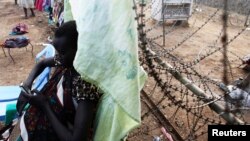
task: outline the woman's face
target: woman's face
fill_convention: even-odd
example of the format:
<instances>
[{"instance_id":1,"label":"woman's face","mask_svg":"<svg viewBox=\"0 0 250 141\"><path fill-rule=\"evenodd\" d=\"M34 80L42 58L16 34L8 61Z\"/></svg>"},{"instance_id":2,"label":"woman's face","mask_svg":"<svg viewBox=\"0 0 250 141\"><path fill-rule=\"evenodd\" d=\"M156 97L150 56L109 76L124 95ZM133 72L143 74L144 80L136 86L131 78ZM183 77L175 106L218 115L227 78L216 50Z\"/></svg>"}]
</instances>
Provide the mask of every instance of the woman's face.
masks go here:
<instances>
[{"instance_id":1,"label":"woman's face","mask_svg":"<svg viewBox=\"0 0 250 141\"><path fill-rule=\"evenodd\" d=\"M73 66L74 56L75 58L76 48L75 50L73 46L72 48L73 43L69 42L71 41L66 38L68 37L63 36L61 37L55 37L54 41L53 39L53 44L58 53L61 58L63 62L62 62L64 66L69 67Z\"/></svg>"}]
</instances>

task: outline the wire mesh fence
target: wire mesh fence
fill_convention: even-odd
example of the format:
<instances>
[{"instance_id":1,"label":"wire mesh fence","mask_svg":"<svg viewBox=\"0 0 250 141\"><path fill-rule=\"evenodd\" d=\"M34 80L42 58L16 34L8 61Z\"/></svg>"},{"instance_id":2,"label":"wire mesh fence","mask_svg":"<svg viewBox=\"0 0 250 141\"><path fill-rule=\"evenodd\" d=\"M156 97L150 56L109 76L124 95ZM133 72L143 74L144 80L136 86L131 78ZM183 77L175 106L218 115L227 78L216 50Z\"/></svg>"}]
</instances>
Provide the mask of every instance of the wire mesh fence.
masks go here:
<instances>
[{"instance_id":1,"label":"wire mesh fence","mask_svg":"<svg viewBox=\"0 0 250 141\"><path fill-rule=\"evenodd\" d=\"M158 13L151 13L151 4L157 0L153 0L148 3L142 1L135 3L134 8L138 25L139 42L140 52L140 60L141 64L149 74L149 78L145 86L141 95L142 107L142 125L129 135L128 140L151 140L156 136L164 137L161 129L163 127L173 136L174 140L207 140L207 125L212 124L246 124L250 122L248 105L241 100L233 97L232 91L239 90L240 96L244 95L248 97L249 91L240 86L245 82L240 78L248 75L240 69L244 56L250 53L247 49L248 43L244 44L248 39L248 25L244 25L247 19L247 14L239 16L242 20L242 26L236 22L232 25L229 23L236 17L230 17L231 11L235 11L232 7L236 3L232 1L228 3L228 7L224 8L224 1L209 0L196 0L193 7L193 12L186 26L179 26L178 21L172 21L158 22L152 19L152 14ZM247 1L242 0L237 2L237 4L242 6L242 11L250 11ZM246 47L241 50L236 49L240 45ZM162 9L155 12L162 12ZM227 88L227 83L231 85ZM228 82L225 82L225 76ZM225 16L229 18L221 18ZM217 8L207 7L212 6Z\"/></svg>"}]
</instances>

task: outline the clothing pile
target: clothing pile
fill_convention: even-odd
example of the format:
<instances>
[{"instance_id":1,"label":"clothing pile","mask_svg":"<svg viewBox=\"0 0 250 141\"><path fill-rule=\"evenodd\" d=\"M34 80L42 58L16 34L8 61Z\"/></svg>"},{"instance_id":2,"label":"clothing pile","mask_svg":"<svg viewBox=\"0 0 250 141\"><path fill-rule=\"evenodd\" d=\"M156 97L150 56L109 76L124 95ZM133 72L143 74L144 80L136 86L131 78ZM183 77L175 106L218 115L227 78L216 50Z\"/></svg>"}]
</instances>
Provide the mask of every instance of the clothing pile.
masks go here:
<instances>
[{"instance_id":1,"label":"clothing pile","mask_svg":"<svg viewBox=\"0 0 250 141\"><path fill-rule=\"evenodd\" d=\"M64 4L63 0L36 0L35 5L36 9L40 11L45 11L49 13L49 24L51 24L55 23L58 27L64 23L64 18L63 14L64 8Z\"/></svg>"},{"instance_id":2,"label":"clothing pile","mask_svg":"<svg viewBox=\"0 0 250 141\"><path fill-rule=\"evenodd\" d=\"M26 47L30 42L30 40L26 37L23 36L21 37L6 39L5 41L2 45L3 47L8 48L19 48Z\"/></svg>"},{"instance_id":3,"label":"clothing pile","mask_svg":"<svg viewBox=\"0 0 250 141\"><path fill-rule=\"evenodd\" d=\"M11 35L22 35L26 33L28 33L28 26L25 24L20 23L16 25L12 30L10 34Z\"/></svg>"}]
</instances>

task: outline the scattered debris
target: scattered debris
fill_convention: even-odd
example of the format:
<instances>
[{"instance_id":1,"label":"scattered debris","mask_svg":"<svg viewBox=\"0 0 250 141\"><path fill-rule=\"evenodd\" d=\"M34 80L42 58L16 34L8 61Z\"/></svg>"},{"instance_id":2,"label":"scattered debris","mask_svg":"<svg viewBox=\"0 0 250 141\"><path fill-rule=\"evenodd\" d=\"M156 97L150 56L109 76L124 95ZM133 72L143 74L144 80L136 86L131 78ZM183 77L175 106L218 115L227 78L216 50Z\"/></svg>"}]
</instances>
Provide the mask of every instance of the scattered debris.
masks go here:
<instances>
[{"instance_id":1,"label":"scattered debris","mask_svg":"<svg viewBox=\"0 0 250 141\"><path fill-rule=\"evenodd\" d=\"M157 136L155 136L153 140L154 141L161 141L161 137Z\"/></svg>"},{"instance_id":2,"label":"scattered debris","mask_svg":"<svg viewBox=\"0 0 250 141\"><path fill-rule=\"evenodd\" d=\"M249 54L244 57L243 58L243 64L245 64L250 65L250 54Z\"/></svg>"},{"instance_id":3,"label":"scattered debris","mask_svg":"<svg viewBox=\"0 0 250 141\"><path fill-rule=\"evenodd\" d=\"M243 57L242 61L243 59L242 65L246 65L243 67L243 70L248 71L250 71L250 54L246 55L245 57Z\"/></svg>"},{"instance_id":4,"label":"scattered debris","mask_svg":"<svg viewBox=\"0 0 250 141\"><path fill-rule=\"evenodd\" d=\"M51 43L52 43L53 40L52 39L50 35L47 39L48 42Z\"/></svg>"},{"instance_id":5,"label":"scattered debris","mask_svg":"<svg viewBox=\"0 0 250 141\"><path fill-rule=\"evenodd\" d=\"M173 141L173 139L171 135L171 133L170 135L164 127L162 127L161 130L163 134L168 141Z\"/></svg>"},{"instance_id":6,"label":"scattered debris","mask_svg":"<svg viewBox=\"0 0 250 141\"><path fill-rule=\"evenodd\" d=\"M175 123L179 128L182 128L184 126L184 122L177 119L176 118Z\"/></svg>"},{"instance_id":7,"label":"scattered debris","mask_svg":"<svg viewBox=\"0 0 250 141\"><path fill-rule=\"evenodd\" d=\"M196 8L195 11L200 12L204 11L200 8Z\"/></svg>"}]
</instances>

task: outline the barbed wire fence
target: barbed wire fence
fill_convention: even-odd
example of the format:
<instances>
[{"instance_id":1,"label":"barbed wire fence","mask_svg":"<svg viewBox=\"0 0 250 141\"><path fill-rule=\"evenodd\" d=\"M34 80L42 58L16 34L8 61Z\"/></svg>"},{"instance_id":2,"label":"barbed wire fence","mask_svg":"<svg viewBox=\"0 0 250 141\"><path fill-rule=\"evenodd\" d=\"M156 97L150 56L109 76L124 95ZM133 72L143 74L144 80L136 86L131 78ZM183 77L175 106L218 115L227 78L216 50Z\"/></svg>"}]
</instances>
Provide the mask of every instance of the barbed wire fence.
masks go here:
<instances>
[{"instance_id":1,"label":"barbed wire fence","mask_svg":"<svg viewBox=\"0 0 250 141\"><path fill-rule=\"evenodd\" d=\"M231 7L230 2L225 6L226 0L219 6L213 9L202 15L202 22L196 23L196 19L201 14L198 9L207 7L202 4L209 5L209 1L201 0L196 0L193 7L192 18L193 18L192 29L187 33L183 33L180 41L171 46L166 46L162 41L168 42L167 38L180 28L176 21L167 26L165 23L158 23L152 24L151 15L155 15L165 10L161 9L152 14L151 11L151 5L160 1L154 0L148 3L143 0L137 1L133 0L134 4L133 8L136 14L135 19L138 25L140 62L149 75L149 78L141 94L142 108L142 125L127 136L129 140L153 140L154 136L164 137L160 129L163 127L170 133L175 141L183 140L206 140L207 130L207 125L212 124L249 124L250 121L246 114L249 109L241 104L240 101L229 99L229 90L226 86L234 81L239 75L232 73L241 65L243 54L230 50L230 46L250 27L244 23L247 23L249 13L244 15L245 20L237 29L234 35L228 35L227 29L231 21L230 12L228 13ZM221 23L221 27L213 42L204 45L193 51L198 53L193 58L189 57L187 59L188 54L182 53L183 55L179 54L186 44L190 42L200 32L206 28L214 21ZM221 53L223 53L222 61L217 61L216 65L211 67L206 75L203 71L205 62ZM250 8L244 5L244 10L248 11ZM215 74L220 72L224 76L222 77ZM212 76L215 75L216 79Z\"/></svg>"}]
</instances>

